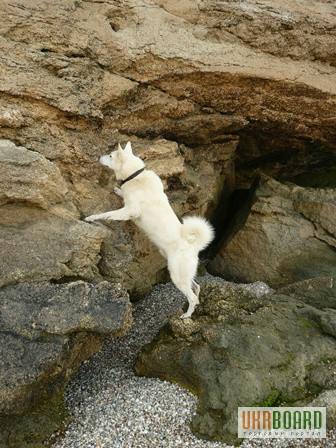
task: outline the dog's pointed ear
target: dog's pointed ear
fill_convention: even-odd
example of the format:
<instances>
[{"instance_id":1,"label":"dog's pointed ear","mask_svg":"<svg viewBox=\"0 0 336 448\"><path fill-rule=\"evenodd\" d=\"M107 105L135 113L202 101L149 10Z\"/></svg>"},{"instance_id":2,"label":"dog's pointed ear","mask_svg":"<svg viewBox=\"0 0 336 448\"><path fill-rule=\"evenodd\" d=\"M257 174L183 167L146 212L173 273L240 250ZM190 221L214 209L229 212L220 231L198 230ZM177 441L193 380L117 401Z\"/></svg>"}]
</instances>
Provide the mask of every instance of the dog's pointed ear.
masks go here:
<instances>
[{"instance_id":1,"label":"dog's pointed ear","mask_svg":"<svg viewBox=\"0 0 336 448\"><path fill-rule=\"evenodd\" d=\"M121 145L120 144L119 142L118 145L117 156L121 161L123 157L123 150Z\"/></svg>"},{"instance_id":2,"label":"dog's pointed ear","mask_svg":"<svg viewBox=\"0 0 336 448\"><path fill-rule=\"evenodd\" d=\"M129 140L128 143L127 143L125 148L124 151L126 154L130 155L134 154L132 152L131 142Z\"/></svg>"}]
</instances>

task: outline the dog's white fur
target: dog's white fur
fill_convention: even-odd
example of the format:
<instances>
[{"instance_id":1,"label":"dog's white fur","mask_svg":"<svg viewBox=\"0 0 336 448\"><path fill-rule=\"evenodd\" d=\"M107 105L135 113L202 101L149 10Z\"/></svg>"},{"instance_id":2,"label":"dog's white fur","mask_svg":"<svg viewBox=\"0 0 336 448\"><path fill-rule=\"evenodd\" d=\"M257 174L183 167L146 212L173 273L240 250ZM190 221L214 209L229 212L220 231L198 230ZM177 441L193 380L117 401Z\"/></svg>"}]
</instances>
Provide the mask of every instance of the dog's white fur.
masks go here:
<instances>
[{"instance_id":1,"label":"dog's white fur","mask_svg":"<svg viewBox=\"0 0 336 448\"><path fill-rule=\"evenodd\" d=\"M124 184L121 188L114 188L115 193L123 197L124 201L124 207L118 210L86 217L85 221L90 222L101 219L116 220L131 220L146 233L149 238L159 249L161 253L167 260L169 273L175 286L186 295L189 305L187 312L180 317L189 319L199 301L198 297L200 288L194 279L196 275L198 260L198 253L210 243L214 236L213 228L205 219L198 217L188 217L183 220L183 225L178 219L170 205L160 179L153 171L145 170L138 175ZM144 162L132 153L131 143L129 141L124 150L118 144L118 150L100 158L100 163L114 171L117 180L124 180L140 169L145 167Z\"/></svg>"}]
</instances>

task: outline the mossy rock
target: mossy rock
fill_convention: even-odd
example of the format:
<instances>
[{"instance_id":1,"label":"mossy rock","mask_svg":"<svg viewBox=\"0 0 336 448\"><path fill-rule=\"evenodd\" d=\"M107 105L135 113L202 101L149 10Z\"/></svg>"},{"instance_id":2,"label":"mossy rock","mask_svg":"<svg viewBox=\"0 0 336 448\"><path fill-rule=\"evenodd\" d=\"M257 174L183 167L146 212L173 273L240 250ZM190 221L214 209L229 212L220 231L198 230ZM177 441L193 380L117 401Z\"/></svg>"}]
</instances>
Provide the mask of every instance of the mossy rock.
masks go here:
<instances>
[{"instance_id":1,"label":"mossy rock","mask_svg":"<svg viewBox=\"0 0 336 448\"><path fill-rule=\"evenodd\" d=\"M52 441L48 442L49 437L53 432L62 430L66 425L70 423L70 416L64 400L63 390L61 387L57 393L51 396L43 398L34 404L32 408L25 411L24 415L4 416L0 419L1 434L0 441L0 448L44 448L51 445Z\"/></svg>"},{"instance_id":2,"label":"mossy rock","mask_svg":"<svg viewBox=\"0 0 336 448\"><path fill-rule=\"evenodd\" d=\"M105 338L124 334L131 322L131 309L128 295L125 289L118 285L102 282L91 284L81 281L60 284L46 282L36 283L23 283L6 287L0 291L0 385L0 446L11 448L36 448L44 446L43 441L53 432L60 427L68 417L63 396L63 391L71 376L79 367L83 361L98 351L102 346Z\"/></svg>"},{"instance_id":3,"label":"mossy rock","mask_svg":"<svg viewBox=\"0 0 336 448\"><path fill-rule=\"evenodd\" d=\"M274 293L258 298L241 287L227 282L204 284L201 289L201 304L191 319L183 320L174 317L152 343L144 348L139 355L135 367L136 374L157 377L175 382L197 394L199 398L197 415L192 418L191 428L198 437L236 444L240 442L237 438L237 411L239 406L291 406L298 402L308 403L326 389L336 389L335 368L330 366L336 354L336 340L324 328L323 323L330 310L318 309L305 302L304 293L301 301L298 288L295 297Z\"/></svg>"}]
</instances>

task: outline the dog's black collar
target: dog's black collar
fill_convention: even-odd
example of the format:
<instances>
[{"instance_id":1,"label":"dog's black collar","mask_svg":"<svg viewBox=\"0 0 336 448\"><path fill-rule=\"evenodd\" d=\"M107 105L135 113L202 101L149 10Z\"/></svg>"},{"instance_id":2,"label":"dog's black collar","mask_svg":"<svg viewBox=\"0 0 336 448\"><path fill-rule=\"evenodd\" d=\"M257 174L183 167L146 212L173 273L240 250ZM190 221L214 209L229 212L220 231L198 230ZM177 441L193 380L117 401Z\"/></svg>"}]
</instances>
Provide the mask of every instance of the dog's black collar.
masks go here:
<instances>
[{"instance_id":1,"label":"dog's black collar","mask_svg":"<svg viewBox=\"0 0 336 448\"><path fill-rule=\"evenodd\" d=\"M125 184L127 182L133 179L143 172L145 169L145 167L144 167L140 169L135 172L124 180L121 181L121 186Z\"/></svg>"}]
</instances>

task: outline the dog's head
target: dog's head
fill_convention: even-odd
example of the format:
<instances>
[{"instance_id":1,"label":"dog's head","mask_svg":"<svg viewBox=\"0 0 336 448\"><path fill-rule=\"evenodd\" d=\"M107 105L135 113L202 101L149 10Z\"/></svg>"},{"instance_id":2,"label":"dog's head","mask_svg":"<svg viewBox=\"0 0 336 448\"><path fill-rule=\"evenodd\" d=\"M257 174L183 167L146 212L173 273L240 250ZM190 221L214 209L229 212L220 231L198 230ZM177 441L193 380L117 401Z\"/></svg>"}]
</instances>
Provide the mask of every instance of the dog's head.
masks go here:
<instances>
[{"instance_id":1,"label":"dog's head","mask_svg":"<svg viewBox=\"0 0 336 448\"><path fill-rule=\"evenodd\" d=\"M118 144L118 148L116 151L112 151L111 153L107 155L101 156L99 161L102 165L106 166L114 171L119 171L121 167L125 162L127 158L133 155L132 151L131 144L132 143L128 142L124 150L122 148L120 144Z\"/></svg>"},{"instance_id":2,"label":"dog's head","mask_svg":"<svg viewBox=\"0 0 336 448\"><path fill-rule=\"evenodd\" d=\"M117 180L123 178L126 173L130 170L135 169L133 170L139 169L139 165L144 166L143 161L138 157L133 154L131 144L132 143L128 142L123 150L120 144L118 144L118 150L114 151L107 155L101 156L99 161L103 165L111 169L115 172Z\"/></svg>"}]
</instances>

